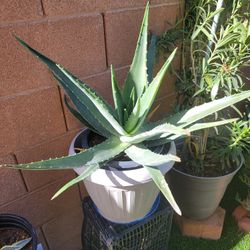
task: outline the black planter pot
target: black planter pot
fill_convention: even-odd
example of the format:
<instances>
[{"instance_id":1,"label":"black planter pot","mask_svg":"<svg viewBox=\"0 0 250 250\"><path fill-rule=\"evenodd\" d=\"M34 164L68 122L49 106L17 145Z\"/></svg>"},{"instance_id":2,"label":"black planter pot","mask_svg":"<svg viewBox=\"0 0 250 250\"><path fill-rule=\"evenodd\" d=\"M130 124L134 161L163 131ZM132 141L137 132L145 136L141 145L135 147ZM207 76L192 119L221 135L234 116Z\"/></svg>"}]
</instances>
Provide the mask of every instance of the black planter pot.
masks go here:
<instances>
[{"instance_id":1,"label":"black planter pot","mask_svg":"<svg viewBox=\"0 0 250 250\"><path fill-rule=\"evenodd\" d=\"M0 228L7 228L11 229L16 228L25 230L30 236L32 238L31 242L32 246L32 250L36 250L37 248L37 235L35 230L31 224L24 218L23 217L12 214L0 214Z\"/></svg>"},{"instance_id":2,"label":"black planter pot","mask_svg":"<svg viewBox=\"0 0 250 250\"><path fill-rule=\"evenodd\" d=\"M240 165L236 170L226 175L217 177L200 177L194 176L187 174L175 169L174 168L167 173L166 177L171 190L175 199L181 210L183 216L193 219L200 220L205 219L212 215L215 211L224 195L225 192L228 185L231 181L234 176L240 168Z\"/></svg>"}]
</instances>

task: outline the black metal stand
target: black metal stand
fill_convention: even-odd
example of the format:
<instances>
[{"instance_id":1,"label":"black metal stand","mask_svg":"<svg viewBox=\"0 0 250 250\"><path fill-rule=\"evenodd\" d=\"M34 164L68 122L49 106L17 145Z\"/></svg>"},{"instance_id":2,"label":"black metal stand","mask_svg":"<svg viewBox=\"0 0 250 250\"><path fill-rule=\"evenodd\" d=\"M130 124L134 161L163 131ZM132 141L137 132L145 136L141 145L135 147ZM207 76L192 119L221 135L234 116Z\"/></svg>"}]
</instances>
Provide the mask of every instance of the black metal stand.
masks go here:
<instances>
[{"instance_id":1,"label":"black metal stand","mask_svg":"<svg viewBox=\"0 0 250 250\"><path fill-rule=\"evenodd\" d=\"M173 211L165 199L162 197L157 211L152 215L144 220L134 224L121 224L113 223L105 219L97 212L91 199L88 197L84 199L83 203L84 221L82 231L82 241L84 250L168 250L168 244L172 223Z\"/></svg>"}]
</instances>

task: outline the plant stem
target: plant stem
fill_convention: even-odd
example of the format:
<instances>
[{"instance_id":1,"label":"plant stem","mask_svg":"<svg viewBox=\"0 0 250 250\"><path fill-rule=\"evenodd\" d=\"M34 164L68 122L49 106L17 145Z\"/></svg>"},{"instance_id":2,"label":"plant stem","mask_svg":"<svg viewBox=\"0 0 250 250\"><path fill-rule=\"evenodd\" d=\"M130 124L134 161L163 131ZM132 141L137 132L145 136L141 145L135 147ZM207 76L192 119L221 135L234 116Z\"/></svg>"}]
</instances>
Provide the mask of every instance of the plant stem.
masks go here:
<instances>
[{"instance_id":1,"label":"plant stem","mask_svg":"<svg viewBox=\"0 0 250 250\"><path fill-rule=\"evenodd\" d=\"M220 14L220 13L221 12L217 13L214 17L212 26L211 31L213 38L215 37L216 32L219 20ZM223 0L218 0L216 7L216 11L221 8L223 4ZM212 39L209 41L208 42L207 55L209 55L209 51L210 53L209 47L211 50L213 42L212 40L214 40Z\"/></svg>"}]
</instances>

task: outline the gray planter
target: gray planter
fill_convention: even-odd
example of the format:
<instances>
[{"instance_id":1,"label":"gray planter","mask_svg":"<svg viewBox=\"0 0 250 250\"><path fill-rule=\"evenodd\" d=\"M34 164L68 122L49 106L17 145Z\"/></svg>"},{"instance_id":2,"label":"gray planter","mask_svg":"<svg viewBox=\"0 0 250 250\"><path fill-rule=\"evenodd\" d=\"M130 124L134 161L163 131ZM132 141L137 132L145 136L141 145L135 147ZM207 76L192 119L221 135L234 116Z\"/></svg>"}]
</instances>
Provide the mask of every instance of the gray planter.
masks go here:
<instances>
[{"instance_id":1,"label":"gray planter","mask_svg":"<svg viewBox=\"0 0 250 250\"><path fill-rule=\"evenodd\" d=\"M212 215L215 211L219 204L225 192L228 185L241 166L239 166L235 171L223 176L217 177L199 177L186 174L173 168L172 170L167 173L166 177L174 197L182 212L182 215L188 218L199 220L205 219Z\"/></svg>"}]
</instances>

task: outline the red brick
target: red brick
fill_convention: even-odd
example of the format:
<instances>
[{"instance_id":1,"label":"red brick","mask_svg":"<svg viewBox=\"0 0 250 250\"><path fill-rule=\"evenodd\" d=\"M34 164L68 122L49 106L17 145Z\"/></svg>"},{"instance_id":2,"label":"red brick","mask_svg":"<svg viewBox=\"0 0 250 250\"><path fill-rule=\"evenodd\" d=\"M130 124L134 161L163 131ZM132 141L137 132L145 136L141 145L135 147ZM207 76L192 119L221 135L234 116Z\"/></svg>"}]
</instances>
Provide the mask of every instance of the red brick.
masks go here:
<instances>
[{"instance_id":1,"label":"red brick","mask_svg":"<svg viewBox=\"0 0 250 250\"><path fill-rule=\"evenodd\" d=\"M212 216L204 220L195 220L189 219L179 215L175 214L175 221L178 225L181 231L184 236L189 236L199 238L209 239L216 240L220 239L223 227L225 215L225 210L220 207L219 206Z\"/></svg>"},{"instance_id":2,"label":"red brick","mask_svg":"<svg viewBox=\"0 0 250 250\"><path fill-rule=\"evenodd\" d=\"M59 197L53 200L51 198L59 188L63 186L69 179L64 179L52 184L45 186L41 189L30 193L14 201L0 207L0 213L14 213L22 216L28 219L35 228L62 214L66 214L73 208L80 205L80 200L79 191L76 185L66 191Z\"/></svg>"},{"instance_id":3,"label":"red brick","mask_svg":"<svg viewBox=\"0 0 250 250\"><path fill-rule=\"evenodd\" d=\"M83 219L83 213L81 207L77 206L61 216L53 219L53 220L45 224L42 228L49 246L50 250L58 250L56 249L65 250L78 250L82 249L81 244L81 230Z\"/></svg>"},{"instance_id":4,"label":"red brick","mask_svg":"<svg viewBox=\"0 0 250 250\"><path fill-rule=\"evenodd\" d=\"M156 111L152 113L152 118L149 120L156 121L164 118L173 110L176 98L176 96L174 95L168 95L161 98L160 98L155 101L151 110L155 110Z\"/></svg>"},{"instance_id":5,"label":"red brick","mask_svg":"<svg viewBox=\"0 0 250 250\"><path fill-rule=\"evenodd\" d=\"M180 67L180 57L178 56L176 56L171 64L171 65L166 73L159 90L157 96L157 98L161 98L167 95L171 95L171 94L175 93L175 87L176 77L171 70L172 66L174 68L172 69L178 70ZM164 57L162 56L161 55L158 59L157 57L156 63L154 69L154 75L156 75L160 70L162 66L165 62L167 59L169 55L165 55Z\"/></svg>"},{"instance_id":6,"label":"red brick","mask_svg":"<svg viewBox=\"0 0 250 250\"><path fill-rule=\"evenodd\" d=\"M89 196L89 194L88 194L84 184L83 181L81 182L79 182L78 185L81 197L82 201L86 196Z\"/></svg>"},{"instance_id":7,"label":"red brick","mask_svg":"<svg viewBox=\"0 0 250 250\"><path fill-rule=\"evenodd\" d=\"M123 86L127 76L127 74L129 70L130 66L126 66L118 69L115 69L117 80L120 86Z\"/></svg>"},{"instance_id":8,"label":"red brick","mask_svg":"<svg viewBox=\"0 0 250 250\"><path fill-rule=\"evenodd\" d=\"M6 154L10 152L40 143L44 140L48 140L61 134L66 130L59 96L58 87L53 87L40 90L24 92L18 95L0 98L0 109L1 117L0 128L1 146L0 144L1 154Z\"/></svg>"},{"instance_id":9,"label":"red brick","mask_svg":"<svg viewBox=\"0 0 250 250\"><path fill-rule=\"evenodd\" d=\"M0 169L0 184L1 190L0 201L0 205L11 201L25 194L26 193L26 189L20 173L21 172L17 170L7 169ZM0 157L0 163L10 163L12 164L17 163L16 162L13 155L6 155L8 156Z\"/></svg>"},{"instance_id":10,"label":"red brick","mask_svg":"<svg viewBox=\"0 0 250 250\"><path fill-rule=\"evenodd\" d=\"M111 85L110 70L107 70L107 71L87 77L88 78L80 77L80 78L90 86L101 96L108 102L112 105L113 104L112 93ZM70 130L78 128L82 128L83 126L68 110L66 106L64 104L65 113L67 124L67 125ZM122 85L126 77L127 71L128 71L128 67L122 67L124 68L115 69L118 82Z\"/></svg>"},{"instance_id":11,"label":"red brick","mask_svg":"<svg viewBox=\"0 0 250 250\"><path fill-rule=\"evenodd\" d=\"M141 9L125 10L121 10L109 12L105 13L106 40L107 44L107 48L108 64L112 64L116 67L127 65L131 64L136 44L141 23L144 9L140 8ZM150 10L149 25L149 30L159 34L161 33L170 27L170 23L174 23L178 15L178 5L167 5L163 6L152 7Z\"/></svg>"},{"instance_id":12,"label":"red brick","mask_svg":"<svg viewBox=\"0 0 250 250\"><path fill-rule=\"evenodd\" d=\"M47 41L47 26L45 22L33 22L31 23L23 23L14 25L0 26L0 38L1 36L0 51L1 56L0 59L0 96L4 96L11 95L27 90L55 85L55 80L54 82L47 68L19 44L14 38L13 34L17 35L33 46L43 52L48 46Z\"/></svg>"},{"instance_id":13,"label":"red brick","mask_svg":"<svg viewBox=\"0 0 250 250\"><path fill-rule=\"evenodd\" d=\"M15 153L18 163L27 163L35 161L44 160L51 158L63 156L67 156L69 147L72 140L79 131L75 129L75 131L68 132L60 136L51 139L45 142L38 144L34 146L27 147L23 150L15 152Z\"/></svg>"},{"instance_id":14,"label":"red brick","mask_svg":"<svg viewBox=\"0 0 250 250\"><path fill-rule=\"evenodd\" d=\"M26 0L1 0L0 11L1 15L0 16L0 21L1 23L19 20L25 20L41 18L43 15L42 7L41 5L41 1L39 0L32 0L34 1Z\"/></svg>"},{"instance_id":15,"label":"red brick","mask_svg":"<svg viewBox=\"0 0 250 250\"><path fill-rule=\"evenodd\" d=\"M150 0L150 4L152 5L159 4L171 4L169 5L173 4L175 5L176 4L181 3L181 0Z\"/></svg>"},{"instance_id":16,"label":"red brick","mask_svg":"<svg viewBox=\"0 0 250 250\"><path fill-rule=\"evenodd\" d=\"M232 214L234 218L237 222L243 218L248 216L249 214L250 216L250 212L240 205L238 206L237 206L233 212L233 214Z\"/></svg>"},{"instance_id":17,"label":"red brick","mask_svg":"<svg viewBox=\"0 0 250 250\"><path fill-rule=\"evenodd\" d=\"M75 13L101 12L104 12L111 9L124 8L143 6L145 6L147 1L145 0L132 0L120 1L106 0L86 1L73 0L69 1L65 0L43 0L43 4L45 11L46 15L50 16L57 15L71 15Z\"/></svg>"},{"instance_id":18,"label":"red brick","mask_svg":"<svg viewBox=\"0 0 250 250\"><path fill-rule=\"evenodd\" d=\"M106 65L104 39L103 23L102 16L97 14L97 15L82 16L67 18L48 19L37 22L24 23L14 25L0 26L0 36L3 37L0 47L0 51L1 55L0 62L2 66L0 70L0 90L1 96L12 95L19 92L44 86L52 86L57 83L52 77L47 68L33 56L29 53L15 41L13 34L16 34L30 44L30 45L64 66L74 74L84 76L100 72L106 69Z\"/></svg>"},{"instance_id":19,"label":"red brick","mask_svg":"<svg viewBox=\"0 0 250 250\"><path fill-rule=\"evenodd\" d=\"M82 129L86 127L76 118L72 115L68 109L65 104L63 104L64 106L65 113L65 117L67 125L68 130ZM62 97L64 94L63 89L62 91L61 89ZM74 105L70 102L73 107Z\"/></svg>"},{"instance_id":20,"label":"red brick","mask_svg":"<svg viewBox=\"0 0 250 250\"><path fill-rule=\"evenodd\" d=\"M50 171L22 171L26 184L27 182L27 187L29 191L31 191L43 186L54 181L67 177L70 179L72 179L76 177L76 176L73 170L52 170Z\"/></svg>"},{"instance_id":21,"label":"red brick","mask_svg":"<svg viewBox=\"0 0 250 250\"><path fill-rule=\"evenodd\" d=\"M180 16L179 4L174 4L176 5L169 5L153 6L150 8L149 21L149 30L159 35L163 32L172 27L178 19Z\"/></svg>"},{"instance_id":22,"label":"red brick","mask_svg":"<svg viewBox=\"0 0 250 250\"><path fill-rule=\"evenodd\" d=\"M100 95L107 101L111 104L113 104L112 94L111 79L111 75L110 70L105 71L105 72L88 77L83 79L89 85L95 90L96 90L99 95ZM115 69L115 72L118 83L122 86L124 81L125 81L127 73L129 69L129 67L121 67L123 68L119 68Z\"/></svg>"},{"instance_id":23,"label":"red brick","mask_svg":"<svg viewBox=\"0 0 250 250\"><path fill-rule=\"evenodd\" d=\"M68 154L68 149L71 141L78 131L73 131L71 132L47 142L37 145L33 147L29 147L22 151L15 152L18 163L26 163L35 161L44 160L50 158L58 157L63 156ZM75 174L73 170L60 170L56 171L50 170L48 171L22 171L23 175L25 181L29 191L40 187L44 185L65 177L66 175L70 178L74 178Z\"/></svg>"},{"instance_id":24,"label":"red brick","mask_svg":"<svg viewBox=\"0 0 250 250\"><path fill-rule=\"evenodd\" d=\"M42 244L43 250L49 250L49 249L48 247L42 231L41 228L37 228L36 230L38 239L38 244Z\"/></svg>"},{"instance_id":25,"label":"red brick","mask_svg":"<svg viewBox=\"0 0 250 250\"><path fill-rule=\"evenodd\" d=\"M238 223L238 227L243 231L249 234L250 234L250 219L249 217L245 217L241 219L240 219Z\"/></svg>"},{"instance_id":26,"label":"red brick","mask_svg":"<svg viewBox=\"0 0 250 250\"><path fill-rule=\"evenodd\" d=\"M105 14L106 39L107 45L107 49L108 65L112 64L116 67L127 65L131 64L133 54L135 47L140 26L140 23L142 18L143 10L129 10L121 11L109 12Z\"/></svg>"},{"instance_id":27,"label":"red brick","mask_svg":"<svg viewBox=\"0 0 250 250\"><path fill-rule=\"evenodd\" d=\"M73 17L69 18L55 19L48 20L48 55L62 65L78 76L85 76L100 72L106 69L105 47L103 23L102 17L99 13L94 15Z\"/></svg>"},{"instance_id":28,"label":"red brick","mask_svg":"<svg viewBox=\"0 0 250 250\"><path fill-rule=\"evenodd\" d=\"M168 72L164 78L160 88L158 92L157 97L158 99L163 97L167 95L173 95L175 92L175 87L176 77L174 75L169 72Z\"/></svg>"},{"instance_id":29,"label":"red brick","mask_svg":"<svg viewBox=\"0 0 250 250\"><path fill-rule=\"evenodd\" d=\"M109 70L97 75L91 76L82 80L85 82L90 86L101 96L110 104L113 104L112 94L111 81L110 75L110 71Z\"/></svg>"}]
</instances>

